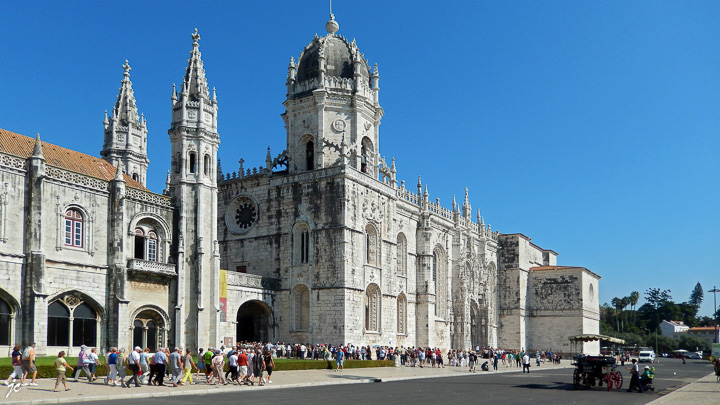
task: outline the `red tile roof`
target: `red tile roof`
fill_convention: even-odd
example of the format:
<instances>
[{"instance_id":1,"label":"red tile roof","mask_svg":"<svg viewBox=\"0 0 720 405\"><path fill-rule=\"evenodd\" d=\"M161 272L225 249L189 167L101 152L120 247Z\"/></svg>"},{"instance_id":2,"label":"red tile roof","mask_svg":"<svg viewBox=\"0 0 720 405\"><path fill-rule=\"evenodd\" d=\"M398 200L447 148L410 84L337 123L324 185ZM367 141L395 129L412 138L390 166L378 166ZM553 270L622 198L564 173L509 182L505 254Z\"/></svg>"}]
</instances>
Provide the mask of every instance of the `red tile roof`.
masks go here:
<instances>
[{"instance_id":1,"label":"red tile roof","mask_svg":"<svg viewBox=\"0 0 720 405\"><path fill-rule=\"evenodd\" d=\"M42 148L43 155L46 160L46 164L52 166L88 176L108 181L114 179L116 171L115 167L105 160L42 141ZM32 155L36 139L2 129L0 130L0 152L26 159ZM124 173L123 175L127 186L138 189L148 191L144 186Z\"/></svg>"}]
</instances>

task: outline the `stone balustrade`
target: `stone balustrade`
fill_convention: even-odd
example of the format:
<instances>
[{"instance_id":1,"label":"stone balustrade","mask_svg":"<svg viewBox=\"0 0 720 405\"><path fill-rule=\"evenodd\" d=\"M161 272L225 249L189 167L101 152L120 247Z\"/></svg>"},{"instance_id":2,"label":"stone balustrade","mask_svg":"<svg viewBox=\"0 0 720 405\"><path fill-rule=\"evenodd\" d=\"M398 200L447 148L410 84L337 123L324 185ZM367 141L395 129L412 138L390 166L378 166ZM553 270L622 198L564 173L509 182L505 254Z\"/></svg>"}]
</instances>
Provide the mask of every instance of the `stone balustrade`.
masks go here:
<instances>
[{"instance_id":1,"label":"stone balustrade","mask_svg":"<svg viewBox=\"0 0 720 405\"><path fill-rule=\"evenodd\" d=\"M130 259L128 262L128 271L140 272L148 274L155 274L164 276L175 277L176 275L176 271L175 264L163 263L152 261L148 261L140 259Z\"/></svg>"},{"instance_id":2,"label":"stone balustrade","mask_svg":"<svg viewBox=\"0 0 720 405\"><path fill-rule=\"evenodd\" d=\"M227 275L228 285L231 286L244 287L268 289L278 289L280 285L280 279L265 277L258 275L243 273L232 272L228 271Z\"/></svg>"}]
</instances>

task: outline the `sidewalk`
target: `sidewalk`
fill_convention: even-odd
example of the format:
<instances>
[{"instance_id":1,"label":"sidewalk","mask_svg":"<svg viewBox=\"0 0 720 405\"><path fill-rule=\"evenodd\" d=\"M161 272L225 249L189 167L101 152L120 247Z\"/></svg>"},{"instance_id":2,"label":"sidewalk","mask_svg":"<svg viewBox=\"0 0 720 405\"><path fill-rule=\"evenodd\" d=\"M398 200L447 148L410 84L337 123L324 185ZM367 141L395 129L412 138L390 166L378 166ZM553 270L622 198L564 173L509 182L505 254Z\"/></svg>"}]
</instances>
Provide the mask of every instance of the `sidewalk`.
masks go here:
<instances>
[{"instance_id":1,"label":"sidewalk","mask_svg":"<svg viewBox=\"0 0 720 405\"><path fill-rule=\"evenodd\" d=\"M0 405L11 404L33 404L72 403L88 401L159 397L165 397L175 395L202 395L213 393L292 388L310 386L380 382L427 378L462 376L470 374L467 367L459 367L433 368L428 366L423 368L415 367L393 367L350 369L338 372L331 370L316 370L282 371L273 373L272 379L273 383L262 386L206 385L201 373L201 384L182 386L175 388L170 385L165 387L143 385L141 388L127 388L106 386L101 378L91 384L85 379L76 383L68 382L69 391L53 392L55 379L37 379L38 387L20 387L19 392L9 392L11 388L0 385ZM505 368L501 364L497 373L520 372L522 368L514 367ZM541 369L571 367L567 360L563 365L542 364ZM476 375L490 374L494 372L482 372L478 370ZM533 365L532 370L539 368Z\"/></svg>"},{"instance_id":2,"label":"sidewalk","mask_svg":"<svg viewBox=\"0 0 720 405\"><path fill-rule=\"evenodd\" d=\"M711 373L709 375L699 379L651 402L650 404L658 405L671 404L691 404L695 405L714 404L720 403L720 385L717 381L715 374Z\"/></svg>"}]
</instances>

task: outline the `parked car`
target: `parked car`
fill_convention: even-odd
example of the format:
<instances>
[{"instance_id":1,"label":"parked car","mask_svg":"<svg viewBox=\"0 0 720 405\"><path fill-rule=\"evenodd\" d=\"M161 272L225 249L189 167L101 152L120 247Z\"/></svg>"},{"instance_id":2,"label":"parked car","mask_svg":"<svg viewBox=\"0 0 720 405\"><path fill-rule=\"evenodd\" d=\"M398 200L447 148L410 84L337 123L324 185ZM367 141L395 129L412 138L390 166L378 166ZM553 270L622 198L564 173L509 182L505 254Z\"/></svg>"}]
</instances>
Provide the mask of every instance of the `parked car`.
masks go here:
<instances>
[{"instance_id":1,"label":"parked car","mask_svg":"<svg viewBox=\"0 0 720 405\"><path fill-rule=\"evenodd\" d=\"M655 360L656 356L654 352L655 351L640 351L638 355L638 362L643 363L641 362L646 362L653 363Z\"/></svg>"},{"instance_id":2,"label":"parked car","mask_svg":"<svg viewBox=\"0 0 720 405\"><path fill-rule=\"evenodd\" d=\"M696 352L689 352L685 354L685 357L689 359L700 359L702 358L700 354Z\"/></svg>"}]
</instances>

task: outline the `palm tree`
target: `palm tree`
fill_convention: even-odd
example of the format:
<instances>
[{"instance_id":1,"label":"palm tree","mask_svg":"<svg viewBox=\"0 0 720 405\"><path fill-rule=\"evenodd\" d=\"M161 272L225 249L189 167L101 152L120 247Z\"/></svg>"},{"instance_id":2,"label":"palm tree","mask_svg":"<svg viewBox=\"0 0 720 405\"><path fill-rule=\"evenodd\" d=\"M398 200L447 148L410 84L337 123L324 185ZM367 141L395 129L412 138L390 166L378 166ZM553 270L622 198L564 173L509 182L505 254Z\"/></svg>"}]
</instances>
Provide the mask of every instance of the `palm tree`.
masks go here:
<instances>
[{"instance_id":1,"label":"palm tree","mask_svg":"<svg viewBox=\"0 0 720 405\"><path fill-rule=\"evenodd\" d=\"M640 297L639 292L635 291L632 291L629 297L629 302L633 311L633 316L632 314L633 320L633 324L635 327L636 317L637 315L636 306L638 302Z\"/></svg>"},{"instance_id":2,"label":"palm tree","mask_svg":"<svg viewBox=\"0 0 720 405\"><path fill-rule=\"evenodd\" d=\"M611 300L611 305L615 308L616 312L615 316L616 320L616 330L617 332L621 332L620 327L620 321L619 316L622 310L625 306L626 305L621 298L616 297Z\"/></svg>"}]
</instances>

